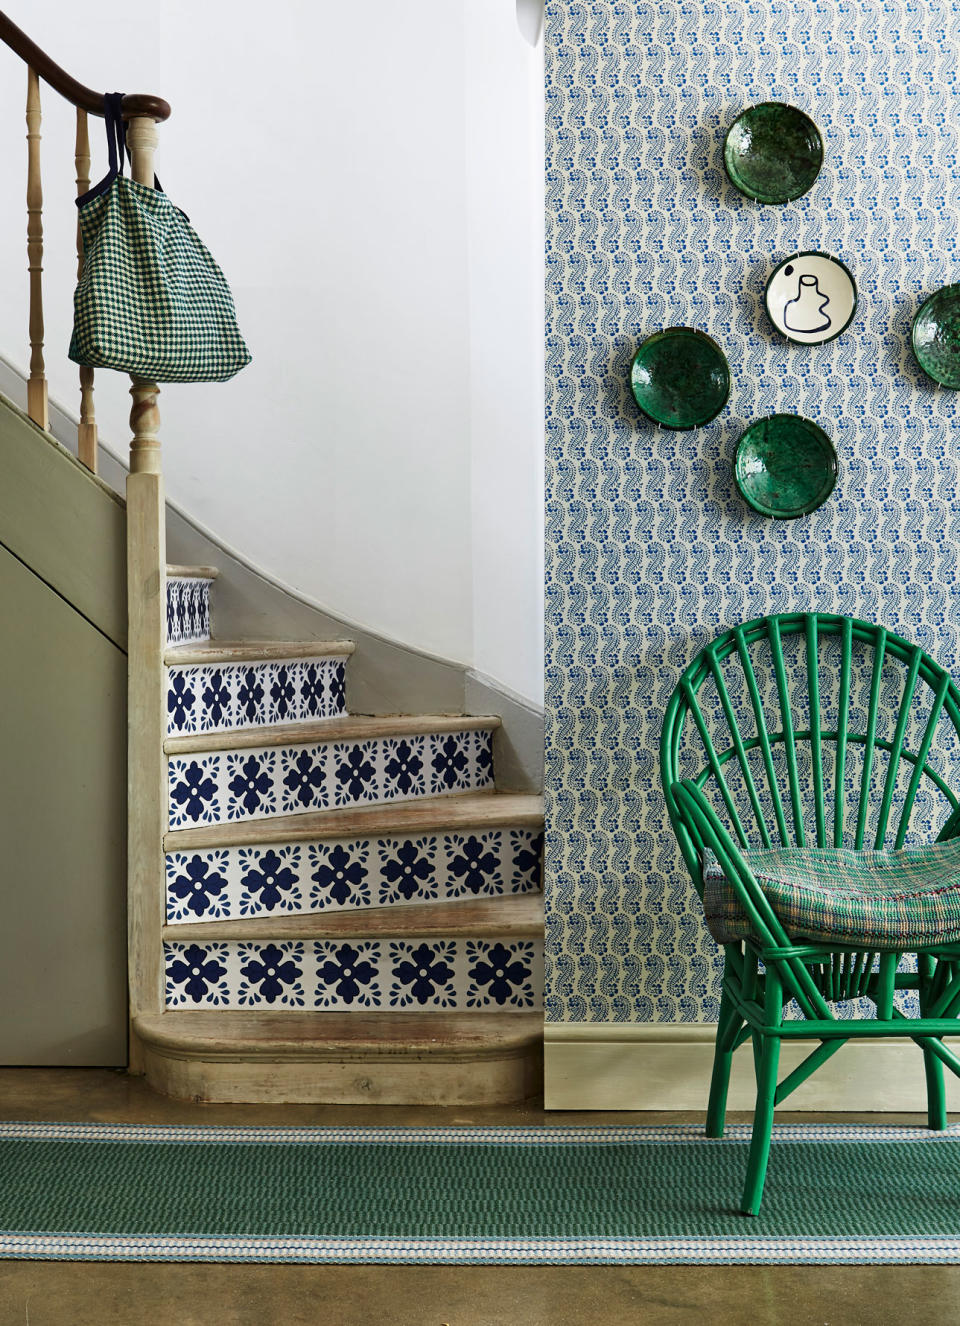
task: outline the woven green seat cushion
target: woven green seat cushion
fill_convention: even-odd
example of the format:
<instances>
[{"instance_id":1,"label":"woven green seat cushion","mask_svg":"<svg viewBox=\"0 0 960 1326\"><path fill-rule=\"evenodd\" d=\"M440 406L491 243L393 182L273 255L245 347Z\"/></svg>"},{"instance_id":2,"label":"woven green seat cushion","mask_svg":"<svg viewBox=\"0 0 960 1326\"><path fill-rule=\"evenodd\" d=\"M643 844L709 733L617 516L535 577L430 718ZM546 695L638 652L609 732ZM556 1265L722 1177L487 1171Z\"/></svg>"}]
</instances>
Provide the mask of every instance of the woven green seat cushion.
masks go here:
<instances>
[{"instance_id":1,"label":"woven green seat cushion","mask_svg":"<svg viewBox=\"0 0 960 1326\"><path fill-rule=\"evenodd\" d=\"M960 941L960 839L949 842L895 851L862 851L822 848L782 848L746 851L741 853L789 937L840 946L899 951ZM709 857L704 866L704 910L709 931L720 944L750 938L750 925L730 882L724 877L716 860Z\"/></svg>"}]
</instances>

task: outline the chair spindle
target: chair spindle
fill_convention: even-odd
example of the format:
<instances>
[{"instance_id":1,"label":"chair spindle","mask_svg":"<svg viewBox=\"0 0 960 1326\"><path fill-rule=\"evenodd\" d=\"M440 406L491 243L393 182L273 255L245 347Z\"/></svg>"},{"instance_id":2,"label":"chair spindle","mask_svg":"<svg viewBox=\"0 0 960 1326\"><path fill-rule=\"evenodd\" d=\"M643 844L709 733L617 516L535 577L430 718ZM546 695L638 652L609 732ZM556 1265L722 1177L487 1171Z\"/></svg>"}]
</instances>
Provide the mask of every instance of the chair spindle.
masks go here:
<instances>
[{"instance_id":1,"label":"chair spindle","mask_svg":"<svg viewBox=\"0 0 960 1326\"><path fill-rule=\"evenodd\" d=\"M864 756L858 809L857 826L854 846L856 850L862 850L863 846L872 779L872 773L876 744L876 733L878 718L881 677L886 650L886 630L881 627L877 629L867 725L864 744Z\"/></svg>"},{"instance_id":2,"label":"chair spindle","mask_svg":"<svg viewBox=\"0 0 960 1326\"><path fill-rule=\"evenodd\" d=\"M892 801L899 772L905 736L923 654L918 646L913 651L903 695L901 699L899 714L889 758L877 828L874 841L875 850L882 848L886 835Z\"/></svg>"},{"instance_id":3,"label":"chair spindle","mask_svg":"<svg viewBox=\"0 0 960 1326\"><path fill-rule=\"evenodd\" d=\"M806 647L808 682L810 738L814 787L814 805L817 847L826 847L826 837L824 807L824 786L822 760L822 733L819 678L819 643L817 614L811 612L806 619Z\"/></svg>"},{"instance_id":4,"label":"chair spindle","mask_svg":"<svg viewBox=\"0 0 960 1326\"><path fill-rule=\"evenodd\" d=\"M764 818L752 772L749 765L743 740L739 732L729 694L715 653L710 651L707 656L711 672L715 682L736 755L742 772L748 795L763 846L768 849L771 845L771 841L764 822Z\"/></svg>"},{"instance_id":5,"label":"chair spindle","mask_svg":"<svg viewBox=\"0 0 960 1326\"><path fill-rule=\"evenodd\" d=\"M781 795L772 757L772 748L766 729L766 725L757 680L742 627L735 629L734 634L738 653L743 670L757 727L757 734L768 784L771 793L775 817L782 845L789 846L789 838Z\"/></svg>"},{"instance_id":6,"label":"chair spindle","mask_svg":"<svg viewBox=\"0 0 960 1326\"><path fill-rule=\"evenodd\" d=\"M797 762L796 741L791 708L789 687L786 674L779 621L774 617L769 619L768 632L780 705L791 799L795 829L796 844L801 847L806 846Z\"/></svg>"},{"instance_id":7,"label":"chair spindle","mask_svg":"<svg viewBox=\"0 0 960 1326\"><path fill-rule=\"evenodd\" d=\"M841 637L841 659L835 777L834 820L834 847L841 847L843 843L844 815L846 792L846 761L848 737L852 662L852 619L844 618Z\"/></svg>"}]
</instances>

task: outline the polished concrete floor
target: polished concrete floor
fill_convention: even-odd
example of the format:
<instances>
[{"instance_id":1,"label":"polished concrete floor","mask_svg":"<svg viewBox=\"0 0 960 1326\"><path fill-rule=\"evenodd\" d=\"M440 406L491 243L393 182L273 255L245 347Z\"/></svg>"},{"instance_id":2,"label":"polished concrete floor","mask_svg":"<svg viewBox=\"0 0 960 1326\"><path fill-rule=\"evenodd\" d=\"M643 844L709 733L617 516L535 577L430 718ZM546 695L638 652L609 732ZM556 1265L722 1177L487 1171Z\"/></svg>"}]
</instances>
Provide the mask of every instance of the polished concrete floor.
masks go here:
<instances>
[{"instance_id":1,"label":"polished concrete floor","mask_svg":"<svg viewBox=\"0 0 960 1326\"><path fill-rule=\"evenodd\" d=\"M100 1263L0 1262L0 1326L365 1326L616 1326L620 1323L757 1326L960 1326L960 1267L466 1267L250 1266ZM108 1070L0 1069L0 1118L99 1122L240 1124L617 1123L699 1121L703 1116L636 1114L544 1114L537 1104L496 1109L296 1106L202 1106L159 1098L139 1080ZM863 1122L920 1122L915 1116L855 1116ZM811 1121L815 1116L782 1114L782 1120ZM854 1115L820 1117L850 1123Z\"/></svg>"}]
</instances>

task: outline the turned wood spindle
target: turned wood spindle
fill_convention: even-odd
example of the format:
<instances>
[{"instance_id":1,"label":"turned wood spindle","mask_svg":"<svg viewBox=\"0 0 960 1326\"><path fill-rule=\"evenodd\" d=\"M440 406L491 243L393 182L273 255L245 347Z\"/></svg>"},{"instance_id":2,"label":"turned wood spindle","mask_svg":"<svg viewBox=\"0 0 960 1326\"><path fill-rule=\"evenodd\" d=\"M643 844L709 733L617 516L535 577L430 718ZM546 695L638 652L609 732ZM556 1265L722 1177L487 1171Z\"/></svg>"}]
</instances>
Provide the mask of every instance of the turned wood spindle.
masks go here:
<instances>
[{"instance_id":1,"label":"turned wood spindle","mask_svg":"<svg viewBox=\"0 0 960 1326\"><path fill-rule=\"evenodd\" d=\"M43 234L41 164L40 160L41 116L39 78L34 68L28 68L26 114L28 153L27 176L27 242L29 285L29 338L31 350L27 400L29 417L46 431L49 425L48 394L43 355L44 332L42 287Z\"/></svg>"},{"instance_id":2,"label":"turned wood spindle","mask_svg":"<svg viewBox=\"0 0 960 1326\"><path fill-rule=\"evenodd\" d=\"M97 473L97 455L98 437L93 396L94 386L94 369L88 366L79 366L80 394L80 422L78 426L78 458L93 473ZM87 111L78 107L76 114L76 133L75 154L77 197L81 196L89 190L91 158L89 141ZM82 274L83 266L83 248L82 235L78 219L77 232L78 280Z\"/></svg>"},{"instance_id":3,"label":"turned wood spindle","mask_svg":"<svg viewBox=\"0 0 960 1326\"><path fill-rule=\"evenodd\" d=\"M133 435L130 454L130 472L161 473L160 441L158 436L160 419L157 401L159 389L154 382L132 375L132 385L130 391L134 401L130 416L130 424ZM149 117L135 117L127 123L127 141L131 155L131 174L134 181L152 188L154 184L154 155L158 142L155 121Z\"/></svg>"},{"instance_id":4,"label":"turned wood spindle","mask_svg":"<svg viewBox=\"0 0 960 1326\"><path fill-rule=\"evenodd\" d=\"M163 661L166 638L166 557L165 508L159 435L158 387L155 382L132 375L130 470L127 483L128 645L128 957L130 976L130 1071L143 1071L142 1047L132 1024L139 1015L161 1013L164 999L162 944L165 893L163 843L167 822L166 769L163 748L166 719L166 690ZM133 180L152 188L154 184L153 156L158 141L153 118L138 115L127 123Z\"/></svg>"}]
</instances>

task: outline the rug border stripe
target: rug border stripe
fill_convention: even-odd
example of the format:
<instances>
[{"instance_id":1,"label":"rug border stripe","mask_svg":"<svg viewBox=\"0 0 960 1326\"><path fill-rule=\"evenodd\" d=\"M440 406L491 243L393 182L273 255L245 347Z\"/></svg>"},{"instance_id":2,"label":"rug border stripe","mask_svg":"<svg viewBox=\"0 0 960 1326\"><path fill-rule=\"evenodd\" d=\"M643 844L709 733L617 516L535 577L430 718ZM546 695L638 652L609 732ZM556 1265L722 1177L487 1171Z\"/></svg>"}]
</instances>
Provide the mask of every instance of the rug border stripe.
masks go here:
<instances>
[{"instance_id":1,"label":"rug border stripe","mask_svg":"<svg viewBox=\"0 0 960 1326\"><path fill-rule=\"evenodd\" d=\"M543 1239L493 1240L434 1240L294 1238L162 1238L129 1236L17 1234L0 1232L0 1259L209 1262L285 1262L359 1264L601 1264L933 1264L956 1263L960 1257L960 1238L849 1239L675 1238L576 1240Z\"/></svg>"},{"instance_id":2,"label":"rug border stripe","mask_svg":"<svg viewBox=\"0 0 960 1326\"><path fill-rule=\"evenodd\" d=\"M606 1126L520 1125L501 1126L379 1127L316 1127L140 1125L14 1121L0 1121L0 1140L125 1141L147 1143L208 1144L212 1142L264 1144L400 1144L463 1145L468 1143L531 1146L663 1143L719 1146L750 1141L752 1124L727 1126L724 1138L705 1138L702 1124ZM775 1125L771 1136L774 1142L905 1142L934 1144L960 1136L960 1122L933 1132L924 1125L905 1126L883 1125Z\"/></svg>"}]
</instances>

